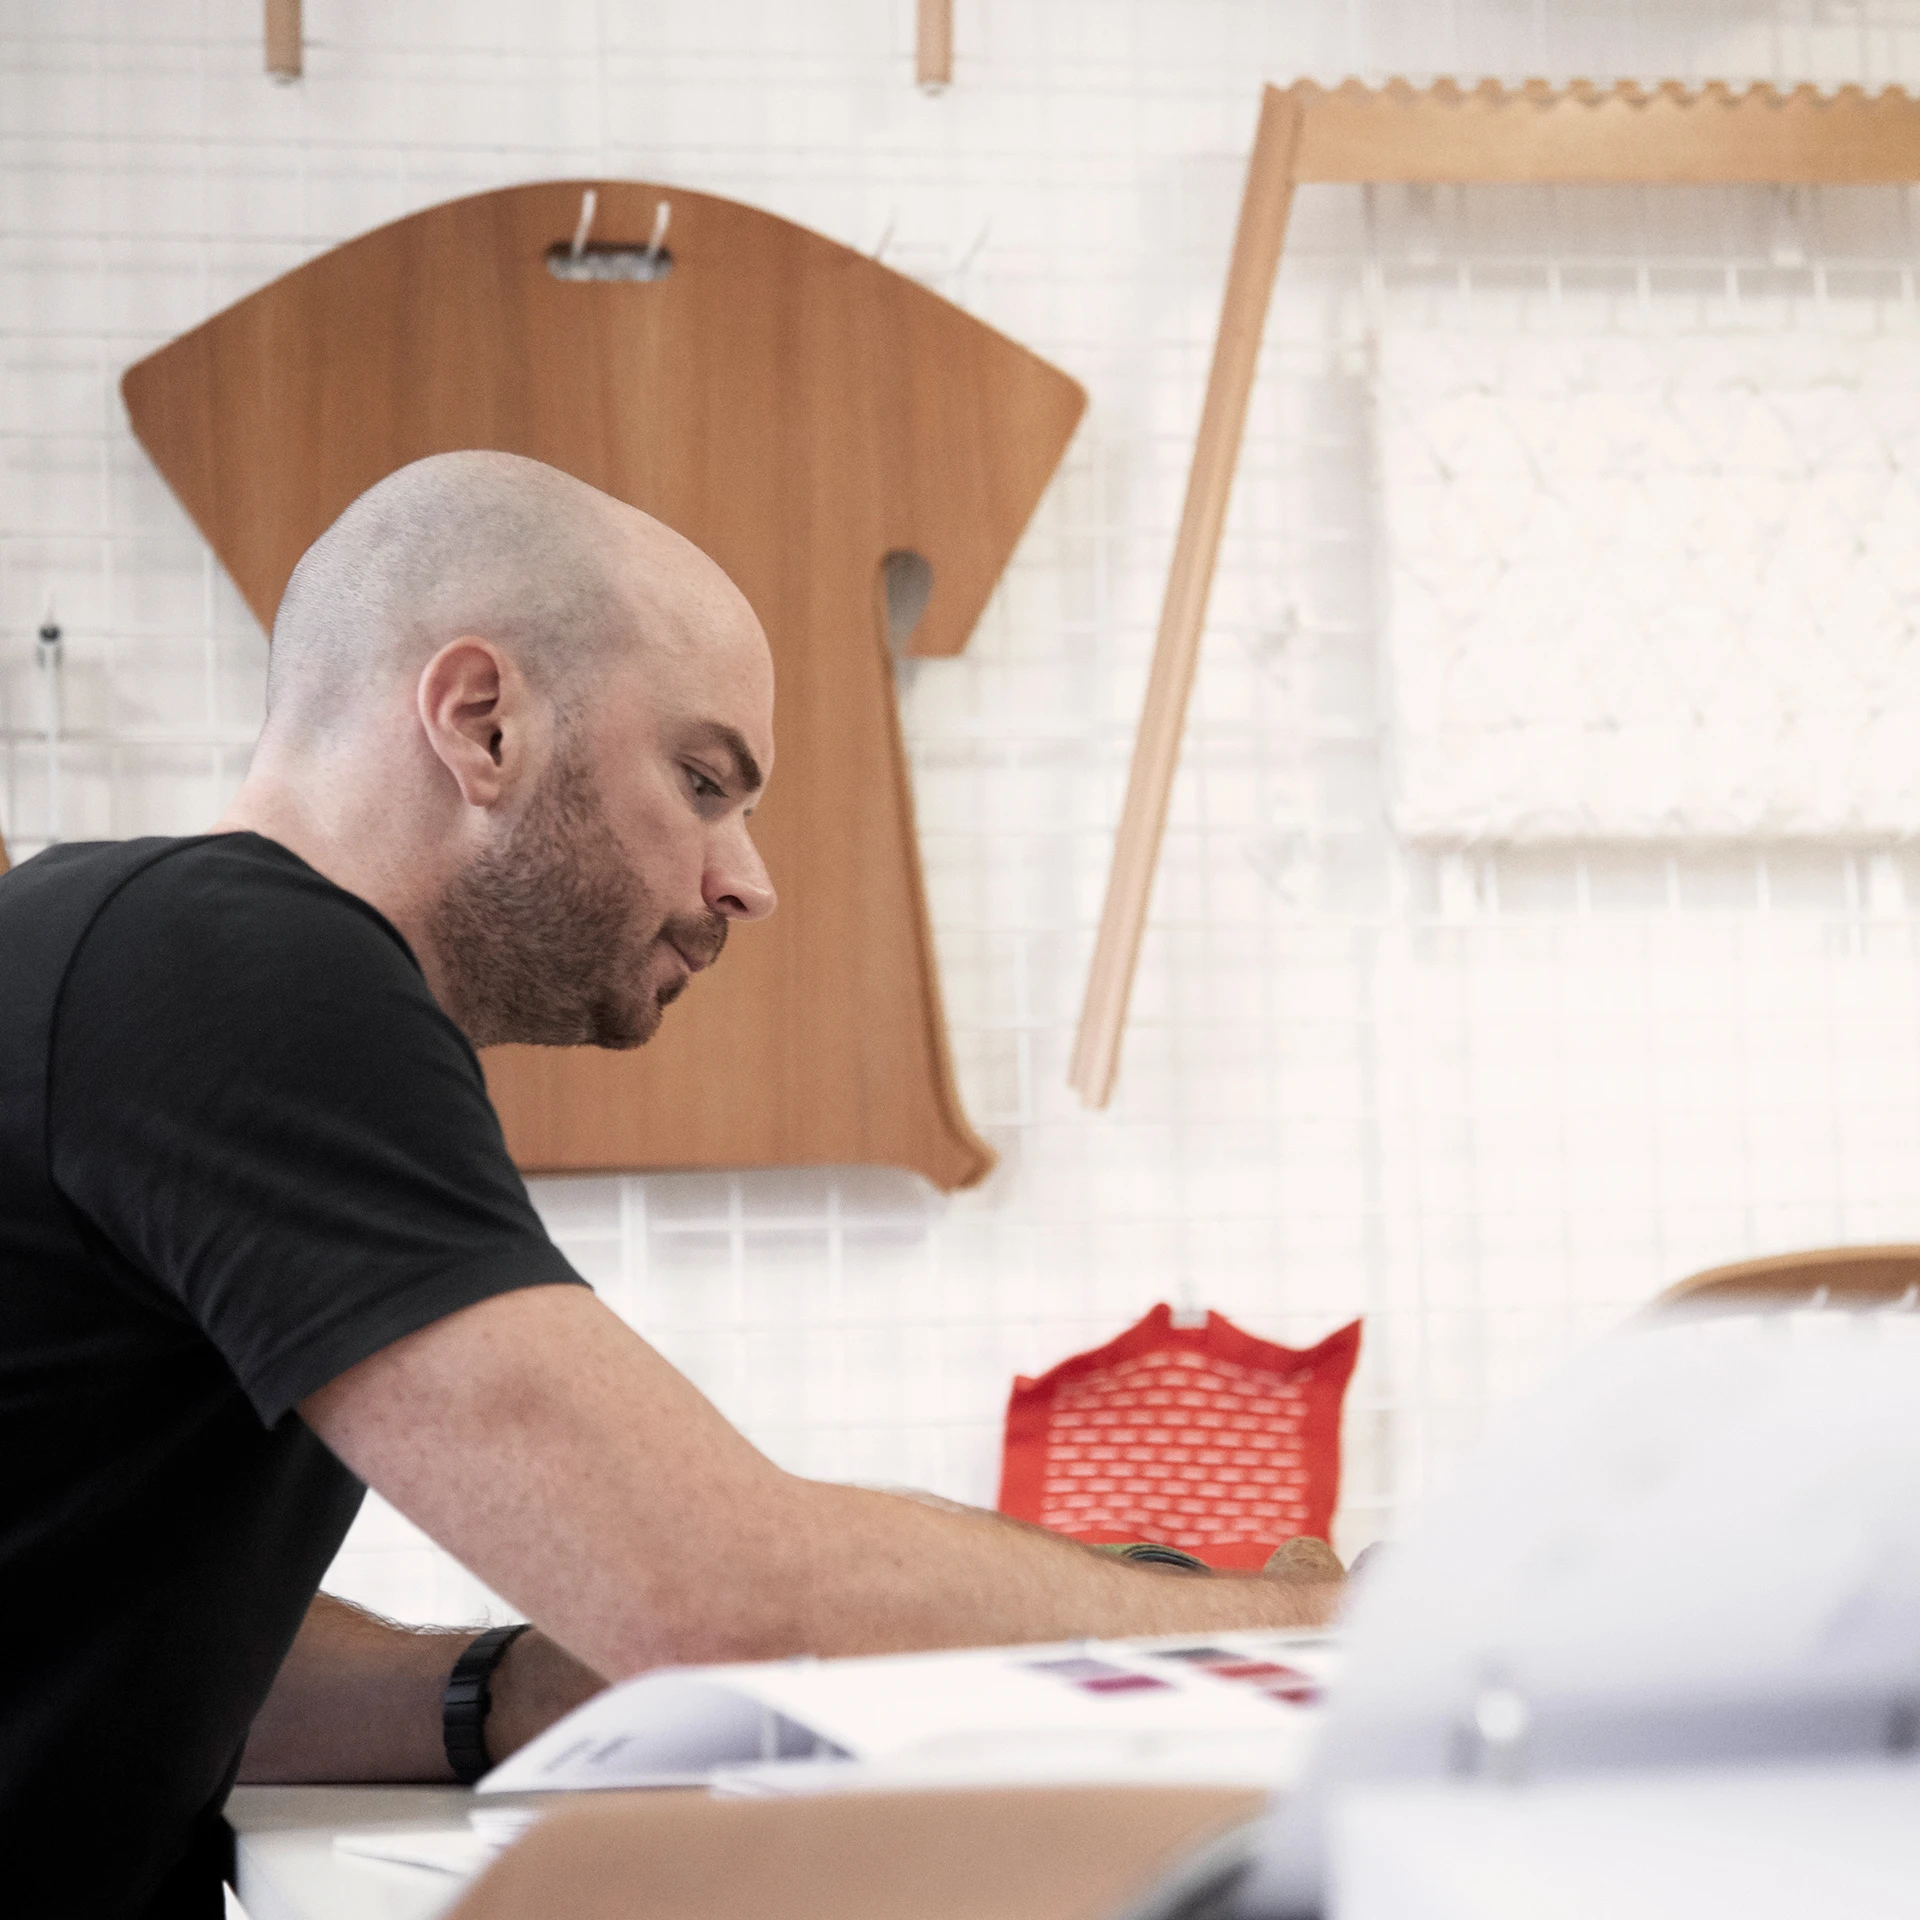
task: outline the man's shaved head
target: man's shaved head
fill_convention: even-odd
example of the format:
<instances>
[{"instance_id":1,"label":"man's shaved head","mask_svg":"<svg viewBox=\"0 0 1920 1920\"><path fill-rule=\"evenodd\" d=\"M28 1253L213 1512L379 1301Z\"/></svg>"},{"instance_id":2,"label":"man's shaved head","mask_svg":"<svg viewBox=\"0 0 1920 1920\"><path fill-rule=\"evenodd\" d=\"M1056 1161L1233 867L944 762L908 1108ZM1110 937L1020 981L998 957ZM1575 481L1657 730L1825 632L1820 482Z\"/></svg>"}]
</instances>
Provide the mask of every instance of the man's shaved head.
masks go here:
<instances>
[{"instance_id":1,"label":"man's shaved head","mask_svg":"<svg viewBox=\"0 0 1920 1920\"><path fill-rule=\"evenodd\" d=\"M310 548L292 574L274 622L267 688L268 719L276 731L318 735L335 727L374 680L393 672L411 677L447 639L463 633L481 634L510 649L528 680L566 707L587 670L638 637L631 585L622 577L621 548L640 526L667 532L592 487L538 461L500 452L464 451L433 456L405 466L358 497Z\"/></svg>"},{"instance_id":2,"label":"man's shaved head","mask_svg":"<svg viewBox=\"0 0 1920 1920\"><path fill-rule=\"evenodd\" d=\"M691 975L717 958L731 921L770 912L774 895L745 824L771 759L772 663L754 611L715 563L662 523L563 473L521 456L473 450L432 456L401 469L352 502L295 567L274 624L266 727L234 819L258 818L248 790L259 791L273 826L297 843L339 823L323 851L322 871L369 869L367 884L423 952L442 1002L478 1045L507 1040L628 1047L643 1043Z\"/></svg>"}]
</instances>

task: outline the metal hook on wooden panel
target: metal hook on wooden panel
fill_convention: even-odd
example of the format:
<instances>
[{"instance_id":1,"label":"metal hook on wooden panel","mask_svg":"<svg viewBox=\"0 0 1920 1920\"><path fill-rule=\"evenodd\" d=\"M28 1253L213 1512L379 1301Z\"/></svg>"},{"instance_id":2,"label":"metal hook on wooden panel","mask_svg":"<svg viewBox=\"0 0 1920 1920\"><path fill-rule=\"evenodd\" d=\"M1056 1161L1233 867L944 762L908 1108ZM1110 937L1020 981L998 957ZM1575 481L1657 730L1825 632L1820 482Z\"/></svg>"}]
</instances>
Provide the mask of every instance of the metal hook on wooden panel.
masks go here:
<instances>
[{"instance_id":1,"label":"metal hook on wooden panel","mask_svg":"<svg viewBox=\"0 0 1920 1920\"><path fill-rule=\"evenodd\" d=\"M665 241L671 219L671 203L663 200L657 204L653 228L644 252L647 258L656 262L666 259Z\"/></svg>"},{"instance_id":2,"label":"metal hook on wooden panel","mask_svg":"<svg viewBox=\"0 0 1920 1920\"><path fill-rule=\"evenodd\" d=\"M584 258L588 239L597 213L597 190L590 187L583 190L581 209L569 250L569 258L577 264Z\"/></svg>"},{"instance_id":3,"label":"metal hook on wooden panel","mask_svg":"<svg viewBox=\"0 0 1920 1920\"><path fill-rule=\"evenodd\" d=\"M554 243L547 251L545 263L554 277L569 281L644 282L662 279L672 270L673 258L664 245L671 218L671 203L663 199L657 203L651 235L645 244L589 243L598 210L597 188L583 189L581 208L571 241Z\"/></svg>"}]
</instances>

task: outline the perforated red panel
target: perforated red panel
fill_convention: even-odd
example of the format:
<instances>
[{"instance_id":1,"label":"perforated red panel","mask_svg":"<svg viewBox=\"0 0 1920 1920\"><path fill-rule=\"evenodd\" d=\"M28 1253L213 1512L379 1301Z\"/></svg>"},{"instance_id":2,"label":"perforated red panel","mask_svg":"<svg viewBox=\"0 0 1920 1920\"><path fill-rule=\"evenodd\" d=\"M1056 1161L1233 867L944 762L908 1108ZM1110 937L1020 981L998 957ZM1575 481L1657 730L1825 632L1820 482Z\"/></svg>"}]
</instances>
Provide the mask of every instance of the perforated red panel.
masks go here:
<instances>
[{"instance_id":1,"label":"perforated red panel","mask_svg":"<svg viewBox=\"0 0 1920 1920\"><path fill-rule=\"evenodd\" d=\"M1169 1306L1162 1304L1106 1346L1065 1360L1038 1379L1016 1378L1008 1409L999 1510L1090 1543L1149 1541L1178 1546L1221 1568L1258 1568L1277 1545L1299 1534L1326 1538L1338 1496L1340 1407L1359 1350L1359 1320L1303 1351L1260 1340L1212 1312L1200 1328L1174 1328Z\"/></svg>"}]
</instances>

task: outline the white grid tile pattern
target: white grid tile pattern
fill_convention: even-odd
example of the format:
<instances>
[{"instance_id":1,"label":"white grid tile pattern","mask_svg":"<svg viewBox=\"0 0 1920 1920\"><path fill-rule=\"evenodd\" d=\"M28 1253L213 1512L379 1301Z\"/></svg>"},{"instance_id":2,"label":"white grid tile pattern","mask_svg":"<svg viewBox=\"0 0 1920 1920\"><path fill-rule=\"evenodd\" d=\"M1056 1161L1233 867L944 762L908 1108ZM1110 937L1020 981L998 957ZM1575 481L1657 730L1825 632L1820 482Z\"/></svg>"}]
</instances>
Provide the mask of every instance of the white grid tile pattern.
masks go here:
<instances>
[{"instance_id":1,"label":"white grid tile pattern","mask_svg":"<svg viewBox=\"0 0 1920 1920\"><path fill-rule=\"evenodd\" d=\"M200 827L241 775L261 703L259 632L129 435L113 384L125 364L271 276L389 217L490 185L602 170L732 194L884 255L1084 379L1094 408L967 655L902 676L929 890L963 1095L1004 1159L983 1190L944 1201L906 1176L866 1170L540 1182L537 1200L579 1269L776 1456L798 1470L991 1498L1007 1381L1110 1336L1158 1297L1204 1302L1294 1345L1364 1312L1339 1544L1363 1545L1501 1397L1656 1287L1701 1263L1806 1242L1920 1235L1920 1052L1911 847L1413 852L1391 835L1378 633L1383 570L1370 374L1381 329L1444 297L1510 316L1568 259L1613 279L1769 264L1766 206L1595 195L1303 193L1269 335L1114 1109L1082 1114L1063 1080L1208 357L1259 80L1388 74L1920 82L1920 6L1459 0L959 0L955 86L936 100L913 89L911 0L721 0L694 10L555 0L433 8L309 0L307 78L282 88L262 77L256 0L14 0L0 25L0 819L13 843ZM375 1502L335 1567L334 1586L407 1617L473 1618L489 1601L466 1573ZM1907 285L1913 253L1900 194L1819 195L1822 255ZM65 633L58 754L44 737L52 682L33 641L50 596Z\"/></svg>"}]
</instances>

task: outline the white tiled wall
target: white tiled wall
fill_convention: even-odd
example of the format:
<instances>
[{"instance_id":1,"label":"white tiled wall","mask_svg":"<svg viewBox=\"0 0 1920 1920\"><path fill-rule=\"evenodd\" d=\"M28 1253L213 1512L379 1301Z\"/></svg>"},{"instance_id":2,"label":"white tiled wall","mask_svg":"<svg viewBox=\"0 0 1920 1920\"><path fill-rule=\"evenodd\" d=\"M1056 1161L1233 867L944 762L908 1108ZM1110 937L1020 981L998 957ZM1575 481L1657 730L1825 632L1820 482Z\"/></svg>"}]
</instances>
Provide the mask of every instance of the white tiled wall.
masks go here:
<instances>
[{"instance_id":1,"label":"white tiled wall","mask_svg":"<svg viewBox=\"0 0 1920 1920\"><path fill-rule=\"evenodd\" d=\"M244 768L262 689L262 637L128 434L114 384L125 364L264 280L378 222L455 194L542 176L603 172L681 183L764 205L887 258L1059 362L1091 388L1092 414L965 657L910 668L901 689L953 1042L967 1104L1004 1156L983 1189L951 1199L881 1170L540 1182L536 1199L579 1269L781 1460L801 1470L991 1499L1008 1378L1107 1337L1162 1296L1215 1305L1264 1334L1304 1342L1363 1312L1339 1544L1364 1544L1504 1394L1669 1280L1710 1261L1815 1242L1920 1236L1920 1046L1913 851L1901 845L1414 847L1395 840L1372 376L1384 327L1427 323L1451 299L1517 328L1565 258L1632 280L1650 258L1712 275L1749 318L1773 252L1749 201L1487 191L1430 202L1339 188L1302 193L1237 490L1116 1105L1084 1114L1063 1081L1195 421L1259 81L1401 74L1920 81L1920 4L1647 0L959 0L955 87L932 99L912 86L912 0L715 0L696 8L606 0L309 0L306 79L278 88L262 77L257 0L8 0L0 30L0 816L18 855L50 838L190 830L210 820ZM461 1570L374 1504L336 1566L333 1585L403 1616L473 1617L487 1597ZM1814 195L1812 272L1847 263L1912 283L1904 195ZM50 600L64 634L56 752L46 739L55 683L33 640Z\"/></svg>"}]
</instances>

